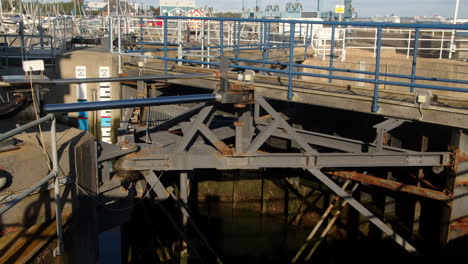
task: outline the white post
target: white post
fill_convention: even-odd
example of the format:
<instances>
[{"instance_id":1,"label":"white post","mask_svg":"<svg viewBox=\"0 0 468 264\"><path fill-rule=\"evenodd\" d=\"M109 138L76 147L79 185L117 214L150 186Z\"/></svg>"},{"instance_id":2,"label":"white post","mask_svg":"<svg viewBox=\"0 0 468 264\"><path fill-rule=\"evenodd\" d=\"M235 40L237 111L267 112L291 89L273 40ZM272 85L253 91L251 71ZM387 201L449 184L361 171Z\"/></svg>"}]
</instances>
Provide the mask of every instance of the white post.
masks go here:
<instances>
[{"instance_id":1,"label":"white post","mask_svg":"<svg viewBox=\"0 0 468 264\"><path fill-rule=\"evenodd\" d=\"M443 43L444 44L445 31L442 31L441 43L440 50L439 59L442 59L443 51L444 47Z\"/></svg>"},{"instance_id":2,"label":"white post","mask_svg":"<svg viewBox=\"0 0 468 264\"><path fill-rule=\"evenodd\" d=\"M408 38L408 43L407 50L407 54L406 58L408 59L410 54L411 42L411 35L412 31L410 30L409 29Z\"/></svg>"},{"instance_id":3,"label":"white post","mask_svg":"<svg viewBox=\"0 0 468 264\"><path fill-rule=\"evenodd\" d=\"M452 33L450 45L449 59L453 58L452 57L453 51L454 53L456 48L455 45L455 37L456 31L454 30L453 29ZM453 24L456 24L457 22L458 14L459 4L459 0L456 0L456 3L454 15Z\"/></svg>"}]
</instances>

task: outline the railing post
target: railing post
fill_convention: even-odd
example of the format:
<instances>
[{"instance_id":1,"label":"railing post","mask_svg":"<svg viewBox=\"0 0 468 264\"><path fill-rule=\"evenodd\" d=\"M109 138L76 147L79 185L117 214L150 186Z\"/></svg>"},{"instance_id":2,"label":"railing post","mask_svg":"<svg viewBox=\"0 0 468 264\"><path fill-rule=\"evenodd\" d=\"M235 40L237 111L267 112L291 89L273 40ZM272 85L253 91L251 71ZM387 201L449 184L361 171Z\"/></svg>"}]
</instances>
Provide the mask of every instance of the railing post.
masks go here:
<instances>
[{"instance_id":1,"label":"railing post","mask_svg":"<svg viewBox=\"0 0 468 264\"><path fill-rule=\"evenodd\" d=\"M263 22L263 35L262 40L263 38L262 56L263 58L262 67L264 71L261 73L264 75L266 75L266 61L268 60L267 49L267 31L268 31L267 27L267 22Z\"/></svg>"},{"instance_id":2,"label":"railing post","mask_svg":"<svg viewBox=\"0 0 468 264\"><path fill-rule=\"evenodd\" d=\"M295 23L290 23L290 30L289 57L288 78L289 76L288 85L288 100L290 100L294 97L293 90L293 71L294 55L294 51L295 31Z\"/></svg>"},{"instance_id":3,"label":"railing post","mask_svg":"<svg viewBox=\"0 0 468 264\"><path fill-rule=\"evenodd\" d=\"M306 32L304 40L304 46L305 44L304 53L304 59L307 59L308 55L307 57L307 53L309 42L308 44L309 40L309 27L313 26L309 23L307 23L306 26Z\"/></svg>"},{"instance_id":4,"label":"railing post","mask_svg":"<svg viewBox=\"0 0 468 264\"><path fill-rule=\"evenodd\" d=\"M378 99L379 80L380 74L380 64L381 48L382 28L381 26L378 26L377 31L377 35L376 58L374 84L374 94L373 98L372 111L374 112L378 112L380 107L379 108Z\"/></svg>"},{"instance_id":5,"label":"railing post","mask_svg":"<svg viewBox=\"0 0 468 264\"><path fill-rule=\"evenodd\" d=\"M165 18L163 20L163 32L164 50L164 75L168 76L168 59L167 61L168 55L168 34L168 20L169 19Z\"/></svg>"},{"instance_id":6,"label":"railing post","mask_svg":"<svg viewBox=\"0 0 468 264\"><path fill-rule=\"evenodd\" d=\"M184 25L183 21L179 20L177 22L177 35L178 53L178 57L179 59L183 59L183 54L182 37L182 25ZM181 66L182 65L182 61L178 61L177 64ZM204 46L203 38L202 36L202 51L203 49L203 44Z\"/></svg>"},{"instance_id":7,"label":"railing post","mask_svg":"<svg viewBox=\"0 0 468 264\"><path fill-rule=\"evenodd\" d=\"M208 20L208 24L207 41L207 62L211 62L211 30L211 22L212 21ZM210 69L211 65L209 64L208 63L207 68Z\"/></svg>"},{"instance_id":8,"label":"railing post","mask_svg":"<svg viewBox=\"0 0 468 264\"><path fill-rule=\"evenodd\" d=\"M336 27L333 23L332 28L331 40L330 55L330 59L329 68L330 66L329 75L329 83L332 83L333 68L334 60L334 55L335 39L335 35Z\"/></svg>"},{"instance_id":9,"label":"railing post","mask_svg":"<svg viewBox=\"0 0 468 264\"><path fill-rule=\"evenodd\" d=\"M219 20L220 26L220 36L219 41L220 41L219 45L220 49L220 57L223 57L224 55L224 20L222 19Z\"/></svg>"},{"instance_id":10,"label":"railing post","mask_svg":"<svg viewBox=\"0 0 468 264\"><path fill-rule=\"evenodd\" d=\"M144 47L143 32L143 18L140 18L140 51L143 56L144 53Z\"/></svg>"},{"instance_id":11,"label":"railing post","mask_svg":"<svg viewBox=\"0 0 468 264\"><path fill-rule=\"evenodd\" d=\"M236 52L236 58L239 58L240 56L241 40L241 30L242 28L241 21L236 22L238 23L237 34L237 48L235 54Z\"/></svg>"},{"instance_id":12,"label":"railing post","mask_svg":"<svg viewBox=\"0 0 468 264\"><path fill-rule=\"evenodd\" d=\"M60 192L59 171L57 147L56 132L56 119L55 116L52 120L51 129L51 147L52 161L53 171L55 172L54 193L55 197L56 213L57 237L57 247L54 252L54 255L57 256L62 255L64 252L63 240L62 219L62 213Z\"/></svg>"},{"instance_id":13,"label":"railing post","mask_svg":"<svg viewBox=\"0 0 468 264\"><path fill-rule=\"evenodd\" d=\"M121 37L122 29L121 22L121 18L119 15L118 20L118 70L119 74L122 73L122 64L121 47Z\"/></svg>"},{"instance_id":14,"label":"railing post","mask_svg":"<svg viewBox=\"0 0 468 264\"><path fill-rule=\"evenodd\" d=\"M416 70L417 70L416 65L417 67L417 56L418 50L419 34L420 28L416 28L415 33L414 43L413 54L412 70L411 77L411 84L414 84L415 82ZM410 91L413 92L414 92L414 86L410 86Z\"/></svg>"},{"instance_id":15,"label":"railing post","mask_svg":"<svg viewBox=\"0 0 468 264\"><path fill-rule=\"evenodd\" d=\"M444 46L445 31L442 31L441 43L440 50L439 59L442 59L443 55L443 51L444 47L443 44Z\"/></svg>"},{"instance_id":16,"label":"railing post","mask_svg":"<svg viewBox=\"0 0 468 264\"><path fill-rule=\"evenodd\" d=\"M201 47L201 54L200 52L202 62L206 61L205 60L205 22L206 22L205 20L201 20L201 27L200 31L201 37L200 35ZM181 42L180 40L178 45L179 45L181 51ZM203 64L200 66L203 68L206 66ZM180 53L180 58L182 58L182 53ZM179 65L183 64L182 63L181 61Z\"/></svg>"},{"instance_id":17,"label":"railing post","mask_svg":"<svg viewBox=\"0 0 468 264\"><path fill-rule=\"evenodd\" d=\"M112 16L109 16L108 18L109 22L108 20L109 26L108 30L109 32L109 49L112 54L113 50L113 31L112 20Z\"/></svg>"},{"instance_id":18,"label":"railing post","mask_svg":"<svg viewBox=\"0 0 468 264\"><path fill-rule=\"evenodd\" d=\"M411 34L412 30L409 30L408 37L407 53L406 59L407 58L408 59L410 54L411 44Z\"/></svg>"}]
</instances>

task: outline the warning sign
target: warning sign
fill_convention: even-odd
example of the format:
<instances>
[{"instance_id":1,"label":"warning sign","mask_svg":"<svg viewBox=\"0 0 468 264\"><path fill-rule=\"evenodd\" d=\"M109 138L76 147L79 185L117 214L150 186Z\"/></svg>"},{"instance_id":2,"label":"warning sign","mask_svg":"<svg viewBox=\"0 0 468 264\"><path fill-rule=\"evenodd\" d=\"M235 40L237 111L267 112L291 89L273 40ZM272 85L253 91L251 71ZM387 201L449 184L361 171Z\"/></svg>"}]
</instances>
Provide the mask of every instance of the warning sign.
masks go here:
<instances>
[{"instance_id":1,"label":"warning sign","mask_svg":"<svg viewBox=\"0 0 468 264\"><path fill-rule=\"evenodd\" d=\"M343 5L336 5L335 9L335 13L342 14L345 12L345 6Z\"/></svg>"}]
</instances>

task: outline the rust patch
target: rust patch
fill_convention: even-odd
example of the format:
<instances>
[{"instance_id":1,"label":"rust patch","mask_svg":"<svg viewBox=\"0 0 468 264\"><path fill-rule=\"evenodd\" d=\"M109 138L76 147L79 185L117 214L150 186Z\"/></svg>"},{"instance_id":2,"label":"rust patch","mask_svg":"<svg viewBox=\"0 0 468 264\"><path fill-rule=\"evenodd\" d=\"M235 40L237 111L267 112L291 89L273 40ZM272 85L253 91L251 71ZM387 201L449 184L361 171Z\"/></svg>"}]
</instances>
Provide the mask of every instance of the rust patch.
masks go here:
<instances>
[{"instance_id":1,"label":"rust patch","mask_svg":"<svg viewBox=\"0 0 468 264\"><path fill-rule=\"evenodd\" d=\"M232 150L222 141L216 141L218 142L214 143L215 147L223 154L221 155L232 155Z\"/></svg>"},{"instance_id":2,"label":"rust patch","mask_svg":"<svg viewBox=\"0 0 468 264\"><path fill-rule=\"evenodd\" d=\"M463 235L468 235L468 217L465 217L465 218L458 220L450 224L450 229L462 230Z\"/></svg>"},{"instance_id":3,"label":"rust patch","mask_svg":"<svg viewBox=\"0 0 468 264\"><path fill-rule=\"evenodd\" d=\"M382 187L398 192L398 191L412 194L436 200L443 201L449 201L453 198L449 194L442 192L424 188L384 179L355 172L347 171L331 171L325 173L333 175L360 182Z\"/></svg>"},{"instance_id":4,"label":"rust patch","mask_svg":"<svg viewBox=\"0 0 468 264\"><path fill-rule=\"evenodd\" d=\"M456 179L455 181L455 185L460 186L468 186L468 179Z\"/></svg>"}]
</instances>

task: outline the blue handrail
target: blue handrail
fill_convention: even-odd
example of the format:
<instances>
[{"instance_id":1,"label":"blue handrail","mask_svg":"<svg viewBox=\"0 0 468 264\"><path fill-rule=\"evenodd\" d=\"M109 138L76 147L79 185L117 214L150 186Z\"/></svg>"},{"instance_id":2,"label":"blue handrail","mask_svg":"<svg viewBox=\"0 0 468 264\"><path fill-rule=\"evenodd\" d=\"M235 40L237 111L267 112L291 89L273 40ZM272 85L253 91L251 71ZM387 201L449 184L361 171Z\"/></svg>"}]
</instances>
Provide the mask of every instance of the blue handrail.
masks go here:
<instances>
[{"instance_id":1,"label":"blue handrail","mask_svg":"<svg viewBox=\"0 0 468 264\"><path fill-rule=\"evenodd\" d=\"M449 84L468 84L468 80L418 76L416 72L420 31L424 29L449 30L468 30L468 24L418 24L363 22L309 21L301 20L256 19L203 17L198 19L202 21L215 21L219 23L219 39L208 46L212 51L215 49L219 50L218 58L225 55L225 51L232 50L234 57L229 59L234 63L228 66L239 69L258 71L264 73L270 73L285 74L288 78L288 99L292 99L294 95L293 86L293 77L304 76L326 78L331 82L335 80L340 80L373 84L373 98L372 111L377 112L379 108L379 86L383 84L408 87L411 92L416 88L462 92L468 92L468 88L453 87ZM375 70L371 71L339 68L334 66L335 50L338 28L352 28L354 27L370 27L376 29ZM380 73L383 28L396 28L411 29L415 31L413 49L411 74ZM148 17L132 16L133 19L139 18L140 22L144 19L158 19L164 22L163 29L164 37L162 43L145 41L141 38L142 45L139 50L127 50L126 53L143 53L147 51L163 51L165 55L152 57L164 61L164 73L168 75L168 62L178 62L204 65L219 66L219 62L209 62L202 59L187 59L191 56L186 57L172 58L168 57L168 51L173 51L178 49L168 47L180 45L180 43L168 43L168 20L191 20L193 17L178 17L164 16ZM312 43L314 25L326 25L331 27L329 66L327 67L300 64L295 61L295 49L304 48L304 60L307 56L308 46ZM241 38L242 22L254 22L258 24L259 31L257 43L241 44ZM270 59L270 52L274 49L282 49L288 52L288 61L278 62ZM262 59L242 58L240 52L245 50L258 50L261 54ZM225 22L233 22L232 43L225 43ZM343 72L369 75L372 77L364 78L351 77L337 75L337 72ZM329 74L309 73L300 71L295 68L326 70ZM161 44L164 48L148 49L143 49L144 44ZM381 77L388 77L405 79L409 82L381 80ZM241 62L259 63L261 67L239 65ZM182 51L200 50L205 47L183 47ZM279 35L276 39L272 34L272 26L277 26ZM278 65L283 66L287 69L271 69L266 65ZM436 84L421 84L416 81L439 82ZM446 86L439 83L446 83Z\"/></svg>"}]
</instances>

